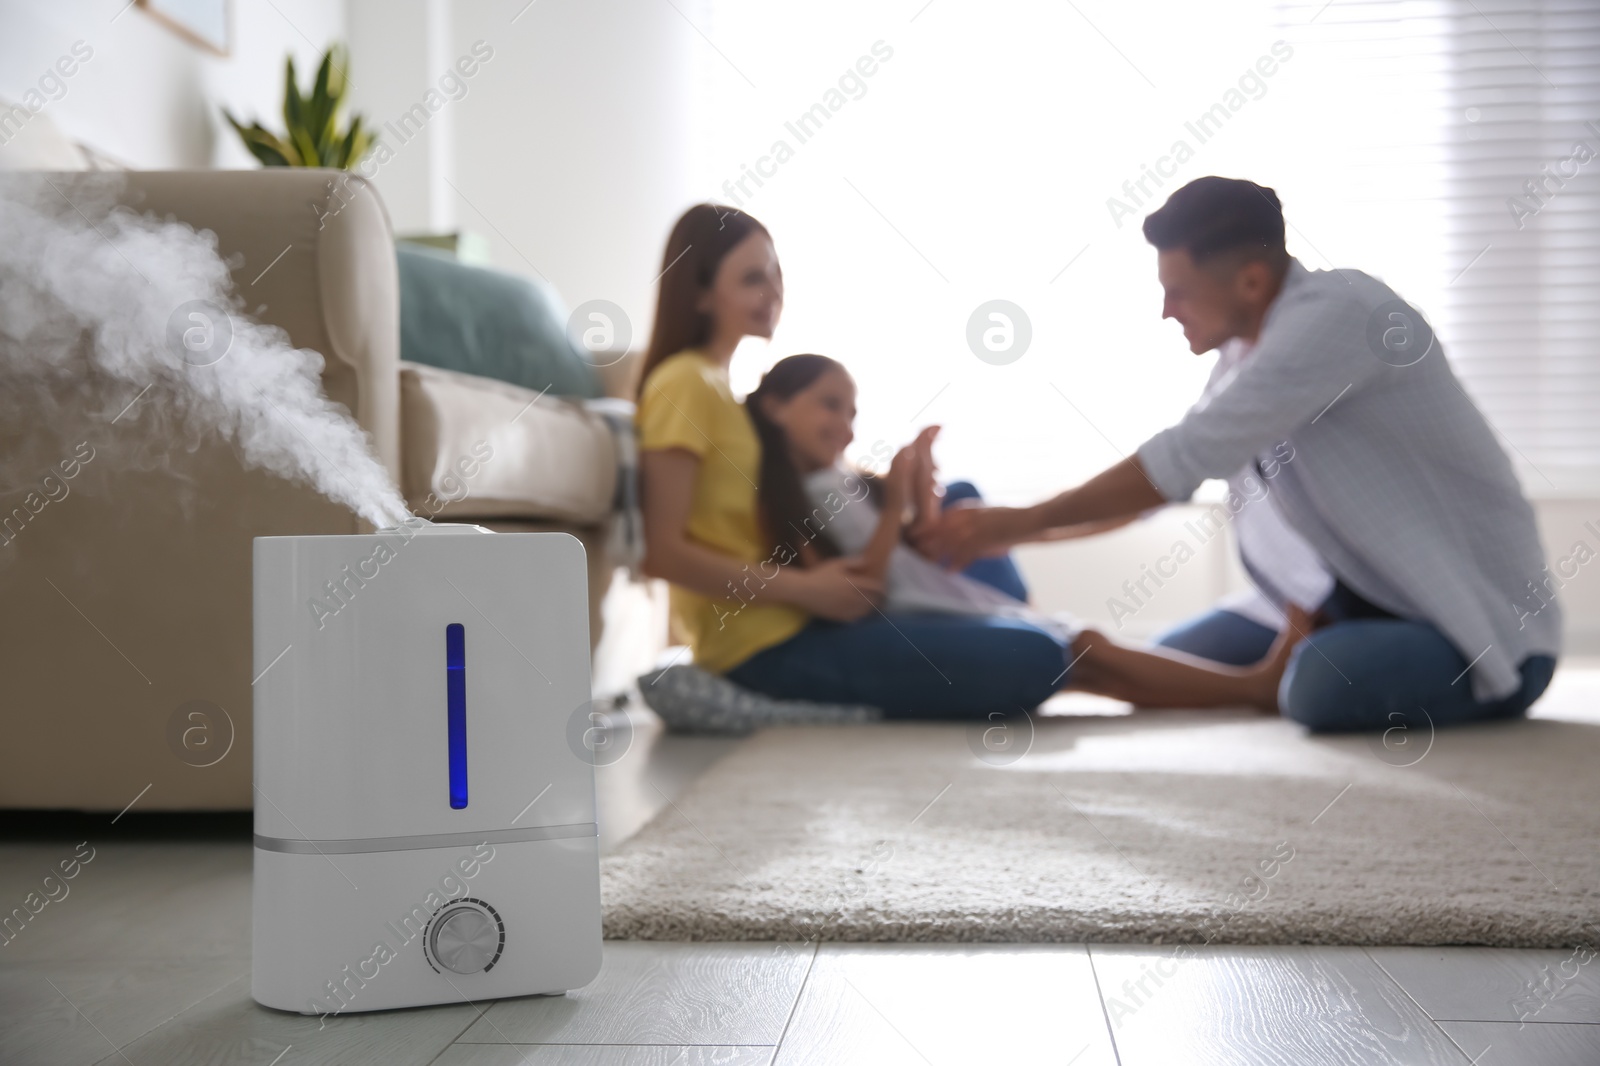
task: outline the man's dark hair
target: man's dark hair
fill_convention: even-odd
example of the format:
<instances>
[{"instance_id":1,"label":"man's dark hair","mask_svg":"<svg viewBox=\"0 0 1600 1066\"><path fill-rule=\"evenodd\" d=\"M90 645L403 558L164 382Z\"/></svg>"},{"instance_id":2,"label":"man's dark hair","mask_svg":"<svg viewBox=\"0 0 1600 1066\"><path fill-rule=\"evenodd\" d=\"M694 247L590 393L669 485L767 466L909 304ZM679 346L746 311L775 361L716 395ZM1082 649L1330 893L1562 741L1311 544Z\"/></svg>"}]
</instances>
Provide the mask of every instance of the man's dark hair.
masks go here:
<instances>
[{"instance_id":1,"label":"man's dark hair","mask_svg":"<svg viewBox=\"0 0 1600 1066\"><path fill-rule=\"evenodd\" d=\"M1175 191L1163 206L1146 217L1142 227L1146 239L1159 250L1185 249L1197 264L1223 256L1241 263L1260 258L1279 271L1286 269L1285 225L1280 201L1274 190L1246 180L1209 176L1194 180Z\"/></svg>"}]
</instances>

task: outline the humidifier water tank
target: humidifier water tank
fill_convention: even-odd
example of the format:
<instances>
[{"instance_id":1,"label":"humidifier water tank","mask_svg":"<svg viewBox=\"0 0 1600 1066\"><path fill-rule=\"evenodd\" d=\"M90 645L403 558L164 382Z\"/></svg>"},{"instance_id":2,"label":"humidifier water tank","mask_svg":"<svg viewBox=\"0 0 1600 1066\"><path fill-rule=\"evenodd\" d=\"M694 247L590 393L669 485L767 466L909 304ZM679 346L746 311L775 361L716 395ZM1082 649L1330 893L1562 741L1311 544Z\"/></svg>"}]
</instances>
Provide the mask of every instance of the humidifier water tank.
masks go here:
<instances>
[{"instance_id":1,"label":"humidifier water tank","mask_svg":"<svg viewBox=\"0 0 1600 1066\"><path fill-rule=\"evenodd\" d=\"M254 744L253 997L268 1007L321 1015L571 990L590 982L600 966L601 930L593 761L570 727L589 718L590 678L585 556L579 541L563 533L496 534L471 526L433 526L417 520L371 535L258 538L254 543Z\"/></svg>"}]
</instances>

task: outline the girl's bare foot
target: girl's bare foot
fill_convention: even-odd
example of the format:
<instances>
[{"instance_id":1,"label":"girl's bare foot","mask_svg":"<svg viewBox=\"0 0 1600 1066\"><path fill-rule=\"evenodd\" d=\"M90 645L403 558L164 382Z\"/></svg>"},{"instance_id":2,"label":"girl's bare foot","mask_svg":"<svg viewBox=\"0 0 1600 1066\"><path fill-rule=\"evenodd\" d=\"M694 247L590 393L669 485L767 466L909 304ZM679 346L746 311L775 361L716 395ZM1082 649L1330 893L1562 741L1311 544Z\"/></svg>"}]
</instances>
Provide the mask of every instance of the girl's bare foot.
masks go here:
<instances>
[{"instance_id":1,"label":"girl's bare foot","mask_svg":"<svg viewBox=\"0 0 1600 1066\"><path fill-rule=\"evenodd\" d=\"M1264 658L1250 670L1254 691L1253 705L1263 713L1279 714L1278 690L1293 651L1316 627L1314 616L1297 605L1289 604L1285 613L1285 625Z\"/></svg>"}]
</instances>

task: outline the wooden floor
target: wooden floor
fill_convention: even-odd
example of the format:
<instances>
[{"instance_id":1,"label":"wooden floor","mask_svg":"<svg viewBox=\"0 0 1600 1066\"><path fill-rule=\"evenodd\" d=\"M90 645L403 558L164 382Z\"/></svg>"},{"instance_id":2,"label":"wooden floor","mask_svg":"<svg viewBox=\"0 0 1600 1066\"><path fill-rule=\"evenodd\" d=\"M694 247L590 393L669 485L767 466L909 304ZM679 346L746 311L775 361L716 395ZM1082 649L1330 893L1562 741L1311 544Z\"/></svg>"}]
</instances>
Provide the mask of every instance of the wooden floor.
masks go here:
<instances>
[{"instance_id":1,"label":"wooden floor","mask_svg":"<svg viewBox=\"0 0 1600 1066\"><path fill-rule=\"evenodd\" d=\"M599 979L569 995L458 1005L318 1020L260 1008L249 999L249 838L116 841L108 831L66 898L50 904L0 952L0 1064L27 1064L373 1063L454 1066L537 1064L1057 1063L1135 1066L1412 1063L1494 1066L1600 1065L1600 963L1570 952L1445 948L1210 948L1175 960L1170 947L1093 945L1007 946L608 943ZM646 726L625 758L599 772L604 847L614 847L732 746L729 741L661 736ZM0 901L9 911L76 840L0 840Z\"/></svg>"}]
</instances>

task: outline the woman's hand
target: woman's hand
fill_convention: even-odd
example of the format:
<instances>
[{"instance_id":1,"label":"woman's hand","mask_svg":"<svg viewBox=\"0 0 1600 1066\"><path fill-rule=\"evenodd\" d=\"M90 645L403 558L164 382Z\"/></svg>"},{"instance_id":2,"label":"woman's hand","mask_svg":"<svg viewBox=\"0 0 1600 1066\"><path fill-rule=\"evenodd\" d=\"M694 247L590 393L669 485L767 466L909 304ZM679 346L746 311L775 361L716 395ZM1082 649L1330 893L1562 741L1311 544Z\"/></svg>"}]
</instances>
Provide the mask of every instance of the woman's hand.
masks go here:
<instances>
[{"instance_id":1,"label":"woman's hand","mask_svg":"<svg viewBox=\"0 0 1600 1066\"><path fill-rule=\"evenodd\" d=\"M785 599L816 617L835 622L856 621L874 612L884 590L882 579L856 571L857 559L836 558L826 560L812 567L787 571L790 586L785 593Z\"/></svg>"}]
</instances>

